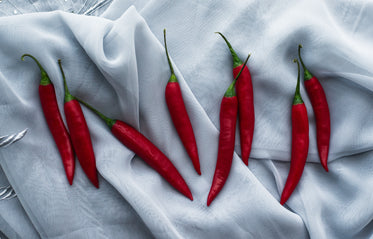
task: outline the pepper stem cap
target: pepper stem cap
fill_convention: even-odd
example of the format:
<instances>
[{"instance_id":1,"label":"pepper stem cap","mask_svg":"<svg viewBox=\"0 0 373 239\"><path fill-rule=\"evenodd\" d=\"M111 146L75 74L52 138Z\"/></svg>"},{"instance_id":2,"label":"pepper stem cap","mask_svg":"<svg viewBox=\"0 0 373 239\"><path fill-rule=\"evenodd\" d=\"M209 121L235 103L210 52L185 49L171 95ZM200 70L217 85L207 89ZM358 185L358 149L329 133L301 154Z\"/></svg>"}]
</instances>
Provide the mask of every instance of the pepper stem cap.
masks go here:
<instances>
[{"instance_id":1,"label":"pepper stem cap","mask_svg":"<svg viewBox=\"0 0 373 239\"><path fill-rule=\"evenodd\" d=\"M300 43L298 46L298 55L301 62L302 66L304 70L304 79L305 81L310 79L314 77L313 76L309 71L304 64L302 59L301 57L301 53L300 52L302 47L303 47Z\"/></svg>"},{"instance_id":2,"label":"pepper stem cap","mask_svg":"<svg viewBox=\"0 0 373 239\"><path fill-rule=\"evenodd\" d=\"M251 55L251 52L247 57L244 63L243 63L241 68L239 72L235 78L226 91L224 95L226 97L232 97L236 96L235 87L236 82L240 76L243 70L246 66L246 64Z\"/></svg>"},{"instance_id":3,"label":"pepper stem cap","mask_svg":"<svg viewBox=\"0 0 373 239\"><path fill-rule=\"evenodd\" d=\"M106 116L97 110L87 103L82 100L78 98L76 98L79 102L95 113L103 120L104 120L108 127L111 129L116 122L116 120L106 117Z\"/></svg>"},{"instance_id":4,"label":"pepper stem cap","mask_svg":"<svg viewBox=\"0 0 373 239\"><path fill-rule=\"evenodd\" d=\"M62 76L63 79L65 92L64 101L66 103L70 101L75 99L75 97L70 94L66 81L66 79L63 69L61 59L58 59L58 62Z\"/></svg>"},{"instance_id":5,"label":"pepper stem cap","mask_svg":"<svg viewBox=\"0 0 373 239\"><path fill-rule=\"evenodd\" d=\"M300 104L304 103L303 102L302 97L301 99L300 88L300 65L298 59L294 59L293 62L296 63L297 63L298 69L298 73L296 89L293 101L293 105Z\"/></svg>"},{"instance_id":6,"label":"pepper stem cap","mask_svg":"<svg viewBox=\"0 0 373 239\"><path fill-rule=\"evenodd\" d=\"M218 34L223 38L227 45L231 53L233 60L233 68L239 67L239 66L243 64L239 57L237 55L230 43L226 38L221 32L214 32Z\"/></svg>"},{"instance_id":7,"label":"pepper stem cap","mask_svg":"<svg viewBox=\"0 0 373 239\"><path fill-rule=\"evenodd\" d=\"M47 85L52 84L52 83L47 73L36 58L30 54L25 54L21 56L21 60L24 61L24 59L26 56L31 58L35 61L39 68L41 73L41 76L40 85L45 85L43 86Z\"/></svg>"},{"instance_id":8,"label":"pepper stem cap","mask_svg":"<svg viewBox=\"0 0 373 239\"><path fill-rule=\"evenodd\" d=\"M167 46L166 37L166 30L165 28L163 32L164 34L164 45L166 53L167 58L171 73L171 75L168 82L176 82L178 81L174 72L174 71L169 55Z\"/></svg>"}]
</instances>

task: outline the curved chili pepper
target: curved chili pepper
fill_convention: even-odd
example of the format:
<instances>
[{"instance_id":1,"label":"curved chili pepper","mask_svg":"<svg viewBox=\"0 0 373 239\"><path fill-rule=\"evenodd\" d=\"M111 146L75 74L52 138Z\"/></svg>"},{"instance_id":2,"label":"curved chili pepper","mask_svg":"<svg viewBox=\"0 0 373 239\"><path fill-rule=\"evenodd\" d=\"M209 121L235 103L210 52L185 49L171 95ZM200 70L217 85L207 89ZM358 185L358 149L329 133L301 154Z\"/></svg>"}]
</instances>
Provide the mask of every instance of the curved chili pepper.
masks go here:
<instances>
[{"instance_id":1,"label":"curved chili pepper","mask_svg":"<svg viewBox=\"0 0 373 239\"><path fill-rule=\"evenodd\" d=\"M222 189L228 177L231 167L233 157L235 141L236 122L237 120L238 102L237 97L235 91L235 85L237 80L240 76L251 54L249 54L239 73L237 75L226 91L224 96L221 102L220 111L220 129L217 162L214 175L213 180L207 200L207 206L209 206L214 199Z\"/></svg>"},{"instance_id":2,"label":"curved chili pepper","mask_svg":"<svg viewBox=\"0 0 373 239\"><path fill-rule=\"evenodd\" d=\"M99 184L98 179L96 165L94 152L88 127L83 113L79 103L74 96L71 95L68 89L64 72L62 66L61 60L59 58L58 62L62 76L64 84L65 91L64 104L64 109L65 115L71 138L74 149L81 166L83 170L89 179L96 188L99 188Z\"/></svg>"},{"instance_id":3,"label":"curved chili pepper","mask_svg":"<svg viewBox=\"0 0 373 239\"><path fill-rule=\"evenodd\" d=\"M97 114L100 118L104 120L107 125L110 129L113 135L125 146L136 154L141 158L151 167L159 173L168 182L176 189L191 200L193 201L193 197L191 192L186 183L176 168L168 158L149 140L143 135L135 129L129 125L122 121L109 118L104 115L82 100L78 99L78 101Z\"/></svg>"},{"instance_id":4,"label":"curved chili pepper","mask_svg":"<svg viewBox=\"0 0 373 239\"><path fill-rule=\"evenodd\" d=\"M253 88L251 76L250 72L246 64L239 80L236 85L237 94L239 111L239 125L240 135L241 153L241 157L244 163L248 166L248 162L251 150L253 138L255 121L254 101L253 92ZM218 32L216 33L220 34L226 43L231 53L233 60L233 76L236 77L243 65L242 61L239 58L229 42L222 33Z\"/></svg>"},{"instance_id":5,"label":"curved chili pepper","mask_svg":"<svg viewBox=\"0 0 373 239\"><path fill-rule=\"evenodd\" d=\"M72 185L73 180L74 176L75 166L75 159L70 137L65 126L60 113L58 106L55 92L54 87L47 73L43 68L36 58L29 54L25 54L21 57L22 61L27 56L33 59L36 63L40 69L41 73L41 80L39 86L39 96L44 115L49 129L51 133L59 151L64 167L67 178L70 185Z\"/></svg>"},{"instance_id":6,"label":"curved chili pepper","mask_svg":"<svg viewBox=\"0 0 373 239\"><path fill-rule=\"evenodd\" d=\"M281 197L280 203L283 205L288 199L294 190L298 183L300 179L304 169L308 153L309 141L309 127L307 111L304 103L301 97L300 92L300 68L299 63L297 59L293 60L298 64L298 76L296 89L293 101L292 110L292 145L291 158L290 169L287 180L284 187Z\"/></svg>"},{"instance_id":7,"label":"curved chili pepper","mask_svg":"<svg viewBox=\"0 0 373 239\"><path fill-rule=\"evenodd\" d=\"M181 89L175 74L169 57L166 40L166 29L164 29L164 43L168 62L170 67L171 75L167 84L165 91L165 95L166 101L173 123L182 142L193 164L195 169L199 175L201 175L199 159L197 146L193 130L182 96Z\"/></svg>"},{"instance_id":8,"label":"curved chili pepper","mask_svg":"<svg viewBox=\"0 0 373 239\"><path fill-rule=\"evenodd\" d=\"M329 109L325 93L320 83L316 77L311 74L305 66L302 60L300 52L302 45L298 45L298 53L302 66L304 70L304 79L305 87L311 102L315 115L316 123L317 139L317 143L318 151L321 163L324 169L328 172L328 168L327 164L329 151L330 137L330 116Z\"/></svg>"}]
</instances>

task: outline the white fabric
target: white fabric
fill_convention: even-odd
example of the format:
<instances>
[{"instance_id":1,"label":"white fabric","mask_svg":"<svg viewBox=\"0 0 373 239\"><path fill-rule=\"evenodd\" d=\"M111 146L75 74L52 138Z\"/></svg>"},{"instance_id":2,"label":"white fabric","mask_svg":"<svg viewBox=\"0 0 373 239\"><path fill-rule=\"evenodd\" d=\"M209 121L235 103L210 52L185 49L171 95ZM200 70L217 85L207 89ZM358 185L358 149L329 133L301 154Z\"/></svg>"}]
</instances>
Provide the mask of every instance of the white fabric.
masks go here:
<instances>
[{"instance_id":1,"label":"white fabric","mask_svg":"<svg viewBox=\"0 0 373 239\"><path fill-rule=\"evenodd\" d=\"M199 238L371 238L373 231L373 164L372 160L373 136L373 112L371 108L373 86L370 25L372 4L351 2L297 1L284 2L262 1L241 2L223 1L119 1L114 1L103 17L88 17L61 12L57 12L0 18L0 41L3 46L0 51L0 72L1 134L13 133L25 127L30 129L25 138L10 147L0 150L1 164L20 201L36 230L42 238ZM130 123L155 143L173 162L185 179L195 197L193 202L181 195L153 170L116 140L102 121L90 111L83 107L92 138L100 177L100 189L96 189L89 183L78 163L73 186L68 186L60 159L42 114L37 90L40 74L34 62L28 58L23 63L19 57L24 53L31 53L41 61L55 85L60 107L63 113L63 88L61 76L56 61L61 57L71 93L87 101L108 116ZM242 60L250 51L252 55L248 64L253 76L256 118L253 148L248 168L241 162L238 137L230 176L223 189L210 207L205 206L216 163L220 100L232 79L230 54L223 40L214 31L224 32ZM307 107L310 120L310 147L308 160L301 181L284 208L278 201L289 170L291 132L290 111L296 82L297 68L291 60L297 56L297 45L303 43L303 58L308 67L320 80L326 92L331 114L332 132L329 165L330 172L326 173L318 163L314 116L309 100L302 84L301 93ZM202 176L196 174L170 120L164 98L164 89L170 74L163 46L163 28L167 28L168 47L195 132L200 155Z\"/></svg>"},{"instance_id":2,"label":"white fabric","mask_svg":"<svg viewBox=\"0 0 373 239\"><path fill-rule=\"evenodd\" d=\"M36 238L40 238L37 232L33 226L18 199L19 198L14 198L7 200L2 200L0 204L0 231L1 231L10 238L29 238L31 239ZM0 186L5 187L9 185L9 183L2 169L0 167ZM1 239L1 233L0 236Z\"/></svg>"}]
</instances>

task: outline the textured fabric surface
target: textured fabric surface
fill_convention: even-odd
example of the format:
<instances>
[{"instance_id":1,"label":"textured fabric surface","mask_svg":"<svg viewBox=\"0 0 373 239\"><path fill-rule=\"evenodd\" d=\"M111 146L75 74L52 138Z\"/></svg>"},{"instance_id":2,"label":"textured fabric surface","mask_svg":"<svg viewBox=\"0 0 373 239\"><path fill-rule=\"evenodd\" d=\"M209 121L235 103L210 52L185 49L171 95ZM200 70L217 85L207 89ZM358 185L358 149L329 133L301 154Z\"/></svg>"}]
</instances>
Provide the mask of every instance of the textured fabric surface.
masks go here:
<instances>
[{"instance_id":1,"label":"textured fabric surface","mask_svg":"<svg viewBox=\"0 0 373 239\"><path fill-rule=\"evenodd\" d=\"M101 17L89 17L63 12L56 12L0 18L0 40L5 47L0 48L0 134L13 133L28 126L29 131L23 140L0 151L1 165L9 181L17 192L19 201L35 229L35 235L44 238L307 238L371 238L373 233L373 160L373 112L371 107L373 87L371 29L373 4L350 1L291 1L275 3L271 1L230 2L226 1L119 1L114 1ZM57 149L47 128L41 109L37 90L40 73L35 63L27 57L23 63L19 58L24 52L35 55L47 71L55 86L60 108L63 114L63 84L56 60L61 58L71 93L93 105L107 116L125 121L143 133L169 157L183 176L193 193L194 201L183 197L152 169L114 138L105 124L89 110L83 107L90 130L100 176L100 189L94 189L77 163L73 187L68 185ZM221 99L232 78L232 60L225 43L214 31L221 31L230 41L242 60L251 51L248 64L253 79L256 121L253 145L248 168L240 159L239 137L236 137L236 149L230 175L222 191L208 208L206 202L216 163L219 128L219 112ZM318 77L325 90L329 104L332 124L328 174L322 169L317 156L315 121L312 108L302 83L301 92L307 108L310 122L310 147L306 166L301 181L284 207L278 203L289 169L291 137L291 105L296 83L297 68L292 61L297 55L297 45L303 44L303 59L311 72ZM199 151L202 175L197 175L177 135L166 107L164 96L165 86L170 75L163 46L163 28L167 28L168 46L195 134ZM8 223L13 232L22 231Z\"/></svg>"},{"instance_id":2,"label":"textured fabric surface","mask_svg":"<svg viewBox=\"0 0 373 239\"><path fill-rule=\"evenodd\" d=\"M68 12L79 14L90 15L98 16L102 14L110 4L113 0L56 0L31 0L27 1L21 0L0 0L0 16L11 16L24 14L38 12L45 12L57 10L62 10Z\"/></svg>"},{"instance_id":3,"label":"textured fabric surface","mask_svg":"<svg viewBox=\"0 0 373 239\"><path fill-rule=\"evenodd\" d=\"M14 198L7 200L2 200L0 204L0 230L9 238L40 238L37 232L33 226L18 199L19 198ZM5 187L10 185L2 169L0 167L0 183L1 187ZM1 233L0 236L1 239Z\"/></svg>"}]
</instances>

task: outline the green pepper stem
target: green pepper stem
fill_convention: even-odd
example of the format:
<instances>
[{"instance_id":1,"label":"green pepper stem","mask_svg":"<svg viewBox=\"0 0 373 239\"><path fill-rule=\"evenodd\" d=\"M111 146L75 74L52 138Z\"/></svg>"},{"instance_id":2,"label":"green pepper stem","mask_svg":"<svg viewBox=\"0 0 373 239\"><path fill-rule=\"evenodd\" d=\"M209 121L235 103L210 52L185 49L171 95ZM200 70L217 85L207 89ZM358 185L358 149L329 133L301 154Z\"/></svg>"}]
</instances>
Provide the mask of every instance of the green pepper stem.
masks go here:
<instances>
[{"instance_id":1,"label":"green pepper stem","mask_svg":"<svg viewBox=\"0 0 373 239\"><path fill-rule=\"evenodd\" d=\"M51 82L47 73L36 58L30 54L24 54L23 56L22 54L21 60L24 61L24 59L26 56L31 58L35 61L39 68L41 73L41 76L40 85L45 85L43 86L48 85L53 83Z\"/></svg>"},{"instance_id":2,"label":"green pepper stem","mask_svg":"<svg viewBox=\"0 0 373 239\"><path fill-rule=\"evenodd\" d=\"M293 101L293 105L300 104L304 103L303 102L303 101L300 94L300 65L298 59L294 59L293 62L296 63L297 63L298 69L298 73L296 89Z\"/></svg>"},{"instance_id":3,"label":"green pepper stem","mask_svg":"<svg viewBox=\"0 0 373 239\"><path fill-rule=\"evenodd\" d=\"M117 120L112 119L107 117L97 110L87 103L82 100L78 98L76 98L77 100L89 109L93 111L95 113L102 119L103 119L110 129L112 128L116 121Z\"/></svg>"},{"instance_id":4,"label":"green pepper stem","mask_svg":"<svg viewBox=\"0 0 373 239\"><path fill-rule=\"evenodd\" d=\"M169 81L170 82L177 82L177 79L175 74L174 71L169 55L167 46L166 37L166 29L164 29L164 45L165 49L168 62L170 68L171 74Z\"/></svg>"},{"instance_id":5,"label":"green pepper stem","mask_svg":"<svg viewBox=\"0 0 373 239\"><path fill-rule=\"evenodd\" d=\"M75 99L75 97L71 95L68 89L68 87L66 81L65 75L62 67L61 59L59 59L58 62L62 76L64 84L65 93L64 102L66 103L70 101Z\"/></svg>"},{"instance_id":6,"label":"green pepper stem","mask_svg":"<svg viewBox=\"0 0 373 239\"><path fill-rule=\"evenodd\" d=\"M301 62L302 66L304 70L304 80L308 80L312 78L313 76L306 67L303 62L300 51L301 51L302 46L303 47L300 43L298 47L298 52L299 58Z\"/></svg>"},{"instance_id":7,"label":"green pepper stem","mask_svg":"<svg viewBox=\"0 0 373 239\"><path fill-rule=\"evenodd\" d=\"M225 93L224 97L231 97L236 96L235 90L235 86L236 82L240 76L243 70L246 66L247 62L251 55L251 52L247 57L245 61L242 65L242 66L239 72L233 81L230 85Z\"/></svg>"},{"instance_id":8,"label":"green pepper stem","mask_svg":"<svg viewBox=\"0 0 373 239\"><path fill-rule=\"evenodd\" d=\"M237 67L243 64L242 62L237 55L230 43L223 34L219 32L214 32L216 33L222 36L222 37L226 43L231 53L233 60L233 68Z\"/></svg>"}]
</instances>

